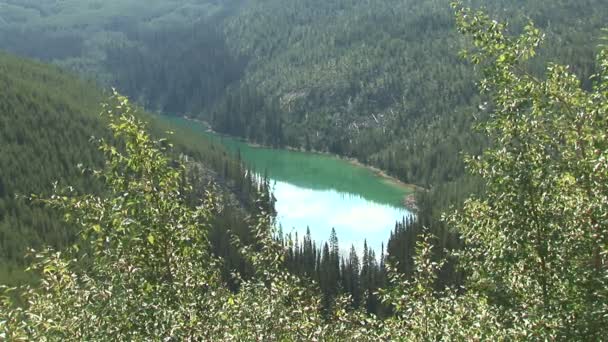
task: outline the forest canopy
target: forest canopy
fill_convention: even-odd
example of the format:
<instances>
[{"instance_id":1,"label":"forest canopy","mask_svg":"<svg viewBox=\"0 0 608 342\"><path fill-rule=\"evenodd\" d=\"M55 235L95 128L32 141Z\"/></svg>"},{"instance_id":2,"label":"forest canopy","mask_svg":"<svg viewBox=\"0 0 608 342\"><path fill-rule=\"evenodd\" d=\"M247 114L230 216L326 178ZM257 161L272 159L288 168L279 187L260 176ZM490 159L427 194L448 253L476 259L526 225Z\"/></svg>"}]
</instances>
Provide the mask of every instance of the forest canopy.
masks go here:
<instances>
[{"instance_id":1,"label":"forest canopy","mask_svg":"<svg viewBox=\"0 0 608 342\"><path fill-rule=\"evenodd\" d=\"M73 226L65 224L58 213L28 203L22 198L32 193L49 195L53 189L53 184L71 184L76 190L96 193L101 190L98 182L83 175L83 168L101 167L104 157L90 141L92 137L110 137L110 131L106 128L107 122L99 114L101 110L100 102L107 96L95 83L80 80L73 75L58 68L6 54L0 52L0 145L2 149L0 156L0 283L15 285L37 278L23 272L26 265L24 256L28 248L39 248L50 246L60 250L73 244L77 230ZM222 148L191 132L169 124L157 117L137 108L138 117L150 123L151 134L157 137L167 136L167 131L175 131L172 140L175 147L172 153L188 155L193 163L204 163L197 174L199 191L203 192L210 181L219 185L231 198L229 207L253 208L256 204L257 192L257 180L245 175L245 168ZM245 215L228 208L219 220L243 235L246 230L243 221ZM224 233L214 230L213 240L220 240ZM223 250L220 254L226 255L227 251Z\"/></svg>"},{"instance_id":2,"label":"forest canopy","mask_svg":"<svg viewBox=\"0 0 608 342\"><path fill-rule=\"evenodd\" d=\"M81 229L79 248L58 252L50 249L36 252L33 266L43 277L40 285L21 288L27 306L15 305L7 295L0 305L0 337L11 339L101 339L316 340L438 340L495 340L499 341L602 340L608 320L608 220L608 46L599 47L596 72L588 88L569 67L550 62L540 77L530 64L545 36L532 22L513 33L507 25L456 3L456 25L471 45L465 57L482 70L481 92L489 99L488 114L479 124L490 143L483 153L466 158L469 170L481 178L486 188L485 195L469 197L462 208L446 215L444 223L461 235L463 246L449 255L466 276L461 286L436 287L438 275L448 259L434 260L433 246L438 238L427 231L417 240L411 276L404 275L388 264L388 285L377 293L393 313L384 319L349 308L350 296L336 298L327 312L323 312L317 286L284 270L285 249L273 236L272 218L262 212L251 227L257 239L248 244L235 237L233 243L253 267L253 275L246 279L233 272L240 285L235 291L228 288L219 272L223 259L211 253L209 235L212 225L214 193L198 198L196 206L187 200L194 189L184 176L187 169L183 162L169 154L165 143L150 136L125 97L115 94L104 107L114 139L97 141L107 163L95 173L107 191L100 194L73 194L69 188L35 200L69 214L65 217ZM78 254L85 245L89 254ZM6 289L6 294L15 294L16 289Z\"/></svg>"},{"instance_id":3,"label":"forest canopy","mask_svg":"<svg viewBox=\"0 0 608 342\"><path fill-rule=\"evenodd\" d=\"M115 87L149 110L170 114L194 116L207 121L218 131L272 146L288 146L329 152L351 157L380 168L404 181L461 197L475 189L466 175L460 152L477 154L487 141L470 129L478 98L475 88L476 74L471 66L458 57L458 51L466 45L453 29L455 23L447 1L435 0L421 2L393 0L384 1L320 0L145 1L68 1L3 1L0 25L0 47L18 54L49 61ZM542 73L544 63L551 59L570 66L588 88L588 76L595 72L594 51L607 7L603 0L518 1L466 1L472 7L485 6L490 13L521 28L530 17L545 33L548 44L539 49L539 59L530 67L535 73Z\"/></svg>"}]
</instances>

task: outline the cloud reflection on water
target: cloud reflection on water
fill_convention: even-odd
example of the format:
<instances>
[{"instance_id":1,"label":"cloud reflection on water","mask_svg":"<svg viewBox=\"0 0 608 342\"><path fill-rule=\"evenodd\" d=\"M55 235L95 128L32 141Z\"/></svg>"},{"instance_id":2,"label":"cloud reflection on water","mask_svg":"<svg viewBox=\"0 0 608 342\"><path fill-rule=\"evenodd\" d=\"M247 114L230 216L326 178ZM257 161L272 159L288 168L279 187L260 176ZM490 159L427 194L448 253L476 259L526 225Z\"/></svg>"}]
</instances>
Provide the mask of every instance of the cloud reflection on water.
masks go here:
<instances>
[{"instance_id":1,"label":"cloud reflection on water","mask_svg":"<svg viewBox=\"0 0 608 342\"><path fill-rule=\"evenodd\" d=\"M382 243L386 244L396 222L411 214L405 209L373 202L357 195L340 192L333 190L316 190L299 187L285 182L273 181L274 193L277 200L276 209L278 213L277 220L285 233L296 232L301 239L309 226L312 238L318 244L328 240L332 227L335 228L342 250L348 251L352 243L359 252L363 250L363 242L366 238L369 247L379 253Z\"/></svg>"}]
</instances>

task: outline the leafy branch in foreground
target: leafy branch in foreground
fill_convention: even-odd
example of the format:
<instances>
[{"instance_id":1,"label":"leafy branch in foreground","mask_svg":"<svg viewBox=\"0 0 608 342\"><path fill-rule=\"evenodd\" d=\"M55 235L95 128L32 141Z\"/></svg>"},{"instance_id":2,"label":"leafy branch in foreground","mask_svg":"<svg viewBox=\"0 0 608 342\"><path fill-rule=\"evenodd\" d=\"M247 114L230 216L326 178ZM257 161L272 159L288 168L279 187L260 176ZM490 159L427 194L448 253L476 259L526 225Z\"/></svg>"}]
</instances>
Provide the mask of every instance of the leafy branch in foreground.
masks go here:
<instances>
[{"instance_id":1,"label":"leafy branch in foreground","mask_svg":"<svg viewBox=\"0 0 608 342\"><path fill-rule=\"evenodd\" d=\"M48 338L53 339L71 338L86 339L119 338L136 339L146 336L163 336L172 332L184 336L189 335L201 308L191 304L209 296L211 288L217 287L219 276L215 265L219 262L209 252L207 233L210 210L203 206L192 208L185 203L185 194L192 190L184 181L184 166L180 163L176 166L165 154L166 142L152 140L145 131L143 123L136 119L126 98L116 94L111 99L111 104L104 105L104 114L109 118L111 130L120 143L116 146L100 139L99 147L106 157L106 168L92 172L107 185L103 196L73 194L68 190L59 190L49 199L35 199L65 213L65 219L81 227L81 247L86 254L47 251L37 254L33 268L43 275L40 289L30 289L24 294L28 304L20 327L14 327L28 339Z\"/></svg>"},{"instance_id":2,"label":"leafy branch in foreground","mask_svg":"<svg viewBox=\"0 0 608 342\"><path fill-rule=\"evenodd\" d=\"M473 38L474 49L468 55L473 63L483 66L482 91L490 98L493 108L489 121L482 126L492 141L492 147L481 156L468 158L470 170L485 179L488 194L482 199L472 199L467 202L462 212L453 214L448 221L462 234L467 247L461 253L462 268L469 274L469 289L488 296L501 311L500 315L518 339L600 339L608 322L606 302L608 251L608 134L607 49L603 46L598 56L598 74L594 77L595 85L591 91L583 89L579 80L566 66L549 64L544 78L538 78L525 71L526 61L533 56L542 39L540 32L530 23L521 36L514 38L507 35L507 26L493 21L484 14L465 9L456 4L459 30Z\"/></svg>"}]
</instances>

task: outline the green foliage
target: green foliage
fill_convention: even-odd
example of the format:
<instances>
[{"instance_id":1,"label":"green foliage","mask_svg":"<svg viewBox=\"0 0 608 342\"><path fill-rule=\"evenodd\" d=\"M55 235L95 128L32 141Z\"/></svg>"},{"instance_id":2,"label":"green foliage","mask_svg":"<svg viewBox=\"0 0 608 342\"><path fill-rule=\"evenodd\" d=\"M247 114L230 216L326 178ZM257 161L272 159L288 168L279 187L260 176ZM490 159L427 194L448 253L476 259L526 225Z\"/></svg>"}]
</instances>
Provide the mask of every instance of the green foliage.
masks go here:
<instances>
[{"instance_id":1,"label":"green foliage","mask_svg":"<svg viewBox=\"0 0 608 342\"><path fill-rule=\"evenodd\" d=\"M111 138L100 112L99 104L104 95L94 84L78 80L72 75L53 67L0 53L0 86L3 90L0 94L0 143L2 150L0 157L0 283L15 285L36 278L23 273L25 252L30 248L39 249L47 245L61 250L75 242L75 229L70 225L66 225L54 211L30 205L19 197L29 193L50 194L54 182L73 185L76 190L98 193L101 189L98 181L82 176L82 171L77 165L102 166L103 156L90 142L91 136ZM188 131L171 125L138 109L136 116L150 123L150 129L155 137L167 136L166 131L175 131L172 140L175 145L174 153L187 155L189 168L188 177L202 195L212 182L223 194L222 213L213 217L218 226L229 226L234 233L245 239L251 239L246 218L247 214L256 212L259 203L257 199L263 192L258 186L258 181L246 175L244 167L223 149ZM210 237L216 254L226 256L229 266L240 262L235 253L221 244L227 229L213 229Z\"/></svg>"},{"instance_id":2,"label":"green foliage","mask_svg":"<svg viewBox=\"0 0 608 342\"><path fill-rule=\"evenodd\" d=\"M436 0L420 2L331 0L173 1L45 1L5 1L0 46L17 53L47 60L94 77L103 83L113 85L151 110L195 116L209 121L217 130L273 146L285 145L332 152L353 157L387 171L404 181L430 188L446 185L460 199L472 189L462 186L456 191L450 184L470 183L463 176L465 167L459 152L478 154L487 141L471 131L473 104L478 102L471 68L456 55L463 42L453 30L454 21L446 1ZM519 23L524 18L532 18L544 29L551 45L539 52L542 61L552 58L572 66L577 75L586 77L594 72L593 49L606 6L603 0L560 0L542 4L537 1L475 1L469 3L486 5L489 11ZM532 70L542 70L542 63L533 63Z\"/></svg>"},{"instance_id":3,"label":"green foliage","mask_svg":"<svg viewBox=\"0 0 608 342\"><path fill-rule=\"evenodd\" d=\"M284 237L280 236L279 240L287 252L284 265L288 271L302 278L315 282L319 287L322 297L323 310L326 314L331 312L332 308L339 303L341 297L348 296L352 299L347 307L380 316L386 316L388 309L380 304L376 291L385 285L384 249L377 260L374 250L368 248L366 241L360 259L353 245L348 255L341 254L337 236L333 228L328 242L317 248L316 244L311 238L309 230L300 242L296 232L294 239L289 233Z\"/></svg>"},{"instance_id":4,"label":"green foliage","mask_svg":"<svg viewBox=\"0 0 608 342\"><path fill-rule=\"evenodd\" d=\"M453 254L466 276L462 286L437 286L441 271L449 261L434 250L443 243L423 229L417 237L409 275L397 272L389 262L389 287L377 293L395 314L383 320L351 309L351 298L338 296L323 316L321 309L324 303L317 286L288 273L283 267L290 253L276 240L268 205L250 226L256 238L249 244L233 236L233 243L254 268L250 279L234 274L239 290L231 292L220 274L223 260L212 253L209 237L218 196L210 190L207 197L198 198L187 174L188 167L168 154L166 141L152 139L124 97L115 94L105 111L116 140L99 140L107 162L102 170L92 172L106 186L100 194L77 195L68 189L38 201L65 211L65 218L82 229L77 250L35 252L33 269L42 274L40 286L6 290L0 306L0 338L20 340L125 340L172 339L197 340L439 340L443 341L484 340L603 340L608 318L608 237L606 233L608 206L608 119L608 49L602 46L598 55L598 71L589 89L566 67L550 63L544 78L531 71L529 62L544 36L530 23L518 34L509 34L505 25L455 3L459 31L472 37L473 45L467 56L483 69L482 91L490 100L488 119L479 125L492 145L480 156L469 157L466 164L485 182L485 197L468 199L463 208L449 215L445 222L463 238L463 248ZM336 282L327 275L337 269L337 237L333 236L321 252L325 262L319 284ZM360 274L368 274L370 252L364 254ZM25 306L16 306L9 296L23 295Z\"/></svg>"},{"instance_id":5,"label":"green foliage","mask_svg":"<svg viewBox=\"0 0 608 342\"><path fill-rule=\"evenodd\" d=\"M434 288L440 271L445 264L445 259L434 261L436 255L432 248L436 242L430 234L424 232L416 245L416 254L413 260L416 266L411 279L389 266L389 281L391 286L390 290L381 291L385 301L394 307L395 316L387 321L383 333L388 340L423 341L429 340L436 341L495 340L503 340L503 328L497 314L498 310L489 303L487 298L472 292L463 293L455 288L448 288L439 291Z\"/></svg>"},{"instance_id":6,"label":"green foliage","mask_svg":"<svg viewBox=\"0 0 608 342\"><path fill-rule=\"evenodd\" d=\"M126 98L116 94L104 109L118 143L113 145L99 139L99 147L106 157L105 168L91 172L104 183L106 188L102 195L76 195L71 188L59 190L49 198L33 199L65 212L65 219L81 227L79 247L88 252L82 255L77 248L60 253L49 250L36 254L32 269L42 274L41 284L36 287L24 287L21 294L27 304L24 308L15 306L5 297L0 308L0 337L11 340L54 340L73 339L96 340L198 339L215 340L287 340L324 338L339 339L346 332L332 330L320 319L319 302L299 279L283 270L284 249L274 240L268 216L263 215L253 229L258 245L240 246L257 271L253 280L241 280L240 292L231 293L221 280L219 266L222 260L212 255L208 236L216 195L212 194L197 205L191 205L186 198L193 189L186 180L184 164L168 158L164 141L152 139L145 130L144 124L135 117Z\"/></svg>"},{"instance_id":7,"label":"green foliage","mask_svg":"<svg viewBox=\"0 0 608 342\"><path fill-rule=\"evenodd\" d=\"M100 165L102 161L101 155L89 147L90 135L105 135L102 123L96 115L102 95L89 83L79 81L55 68L5 55L0 53L0 144L1 148L0 159L0 283L17 283L27 279L22 275L23 257L28 247L40 248L44 245L65 246L73 242L73 230L66 226L55 213L36 206L29 206L17 196L32 193L49 193L54 181L69 182L76 188L94 190L99 186L90 180L83 179L77 165L81 163L92 165Z\"/></svg>"},{"instance_id":8,"label":"green foliage","mask_svg":"<svg viewBox=\"0 0 608 342\"><path fill-rule=\"evenodd\" d=\"M469 168L485 180L487 192L484 198L467 200L463 210L451 216L450 221L460 232L467 246L461 253L462 267L467 272L470 289L486 295L502 310L501 316L518 339L552 339L601 339L606 325L606 256L608 245L606 229L608 163L606 165L607 137L606 47L602 48L598 57L599 67L592 90L582 89L580 80L566 67L551 63L547 68L545 78L539 78L526 71L525 62L532 57L543 36L532 24L526 26L522 35L513 37L506 34L506 25L492 21L486 14L459 9L458 16L459 29L473 38L474 48L468 55L474 63L482 65L485 77L480 87L492 99L493 107L489 120L483 126L494 146L479 157L468 158Z\"/></svg>"},{"instance_id":9,"label":"green foliage","mask_svg":"<svg viewBox=\"0 0 608 342\"><path fill-rule=\"evenodd\" d=\"M28 313L38 312L40 319L30 315L24 320L27 324L17 329L30 338L37 339L44 337L53 339L72 338L86 339L119 338L137 339L143 336L162 336L173 328L176 335L187 334L181 318L191 316L193 308L187 302L196 302L219 278L209 247L207 221L211 215L207 206L186 207L184 194L193 189L183 185L184 167L174 168L163 152L163 141L155 141L143 130L140 122L133 116L125 98L116 96L112 105L105 106L110 122L110 127L123 144L115 147L100 139L100 149L106 157L106 168L102 171L92 171L109 187L102 196L89 195L79 196L59 192L42 202L65 211L67 220L81 227L80 236L88 242L93 263L83 265L51 251L37 255L39 262L35 267L43 274L42 292L29 292ZM112 114L116 109L124 111L124 115L116 118ZM80 313L72 311L79 306Z\"/></svg>"}]
</instances>

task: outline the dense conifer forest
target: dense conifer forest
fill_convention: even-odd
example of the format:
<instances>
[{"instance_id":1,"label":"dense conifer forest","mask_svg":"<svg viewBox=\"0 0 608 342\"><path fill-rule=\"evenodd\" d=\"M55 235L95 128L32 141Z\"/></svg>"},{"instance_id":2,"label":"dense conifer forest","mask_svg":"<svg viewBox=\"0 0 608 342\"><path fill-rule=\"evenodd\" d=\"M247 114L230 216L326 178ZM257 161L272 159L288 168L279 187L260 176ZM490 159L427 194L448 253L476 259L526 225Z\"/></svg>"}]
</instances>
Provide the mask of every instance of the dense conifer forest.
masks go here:
<instances>
[{"instance_id":1,"label":"dense conifer forest","mask_svg":"<svg viewBox=\"0 0 608 342\"><path fill-rule=\"evenodd\" d=\"M608 53L601 39L608 5L601 0L536 2L525 0L444 2L313 0L150 1L143 7L141 1L0 1L0 47L11 52L0 57L0 340L146 340L151 339L224 340L602 340L608 317L607 153ZM394 231L379 253L365 245L361 251L341 245L333 229L326 242L317 244L308 233L302 236L277 231L272 185L223 148L162 118L159 113L191 117L207 122L214 130L265 145L326 152L356 159L421 188L416 195L416 215L395 223Z\"/></svg>"},{"instance_id":2,"label":"dense conifer forest","mask_svg":"<svg viewBox=\"0 0 608 342\"><path fill-rule=\"evenodd\" d=\"M25 255L28 249L49 245L60 249L73 243L75 230L64 223L58 214L31 204L23 197L33 193L49 195L53 188L53 184L70 184L80 191L99 191L99 183L83 177L85 168L98 167L103 164L102 154L91 141L92 137L110 137L105 121L100 117L101 103L107 96L92 83L80 81L76 77L57 68L22 59L5 54L0 54L0 78L2 90L0 97L1 120L0 143L2 147L0 164L0 283L18 284L28 279L23 273ZM244 167L220 147L184 130L179 130L172 135L176 153L190 155L193 164L203 163L201 167L192 167L191 180L199 186L199 194L203 194L209 182L216 183L218 187L223 188L228 206L241 209L236 211L229 209L217 217L218 223L213 239L218 253L227 257L229 252L224 245L226 230L218 227L230 226L243 237L247 235L247 225L244 219L248 212L256 211L263 193L270 191L259 188L261 180L247 176ZM151 123L151 129L157 136L164 136L166 131L177 129L142 111L141 116Z\"/></svg>"},{"instance_id":3,"label":"dense conifer forest","mask_svg":"<svg viewBox=\"0 0 608 342\"><path fill-rule=\"evenodd\" d=\"M114 86L151 110L200 117L210 122L216 130L270 145L285 145L332 152L353 157L386 170L404 181L430 187L461 179L464 168L459 152L478 153L485 142L483 138L470 132L478 102L475 71L457 53L466 45L454 30L454 21L448 3L442 0L414 1L293 0L283 1L153 1L141 9L137 1L44 1L5 1L0 46L14 52L56 63ZM515 28L530 19L546 32L548 44L540 50L534 69L540 71L548 58L570 66L585 80L594 72L594 50L605 18L606 4L600 0L560 0L542 4L537 1L489 1L469 1L472 7L484 6L499 18L509 20Z\"/></svg>"},{"instance_id":4,"label":"dense conifer forest","mask_svg":"<svg viewBox=\"0 0 608 342\"><path fill-rule=\"evenodd\" d=\"M0 141L2 148L0 160L0 235L2 268L1 281L17 282L19 272L13 272L13 268L24 269L24 262L15 264L16 259L22 261L27 247L39 248L45 244L59 247L67 245L73 236L58 215L35 206L30 206L15 196L43 192L50 193L53 181L70 182L76 187L94 189L95 184L82 178L76 164L102 165L102 156L88 144L89 137L104 132L103 123L96 117L103 94L94 92L94 85L78 81L55 68L49 67L2 54L0 58L1 82L0 105L2 110Z\"/></svg>"}]
</instances>

